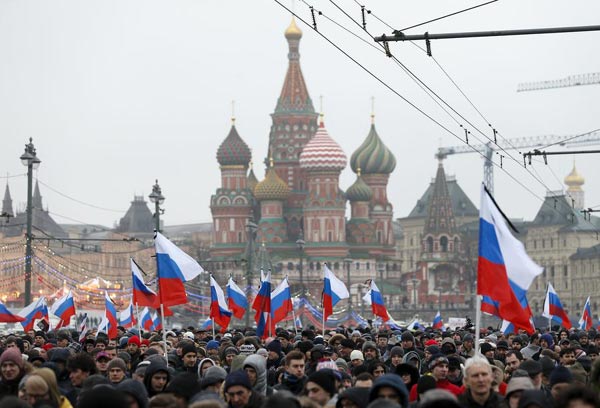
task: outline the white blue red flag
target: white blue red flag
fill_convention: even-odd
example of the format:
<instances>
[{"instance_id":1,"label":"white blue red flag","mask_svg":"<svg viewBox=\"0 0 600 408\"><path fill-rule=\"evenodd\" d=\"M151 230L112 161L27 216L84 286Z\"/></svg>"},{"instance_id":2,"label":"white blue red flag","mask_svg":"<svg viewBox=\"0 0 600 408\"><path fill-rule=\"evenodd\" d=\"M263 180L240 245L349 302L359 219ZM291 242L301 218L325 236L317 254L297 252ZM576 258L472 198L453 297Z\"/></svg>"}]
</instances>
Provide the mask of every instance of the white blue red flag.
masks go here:
<instances>
[{"instance_id":1,"label":"white blue red flag","mask_svg":"<svg viewBox=\"0 0 600 408\"><path fill-rule=\"evenodd\" d=\"M145 307L142 311L140 315L140 321L141 327L142 327L147 331L151 331L153 323L151 313L148 307Z\"/></svg>"},{"instance_id":2,"label":"white blue red flag","mask_svg":"<svg viewBox=\"0 0 600 408\"><path fill-rule=\"evenodd\" d=\"M106 315L104 315L101 320L98 326L97 330L96 339L98 336L98 334L103 333L107 334L108 336L109 326L110 324Z\"/></svg>"},{"instance_id":3,"label":"white blue red flag","mask_svg":"<svg viewBox=\"0 0 600 408\"><path fill-rule=\"evenodd\" d=\"M544 311L542 315L543 316L549 319L553 319L568 330L572 328L572 325L568 316L562 305L562 304L558 296L551 283L548 283L548 287L546 296L544 304Z\"/></svg>"},{"instance_id":4,"label":"white blue red flag","mask_svg":"<svg viewBox=\"0 0 600 408\"><path fill-rule=\"evenodd\" d=\"M133 303L132 299L129 304L125 309L120 312L120 325L124 327L125 328L130 328L134 326L137 322L135 316Z\"/></svg>"},{"instance_id":5,"label":"white blue red flag","mask_svg":"<svg viewBox=\"0 0 600 408\"><path fill-rule=\"evenodd\" d=\"M86 338L88 330L87 323L87 313L84 313L82 320L79 326L79 342L82 343Z\"/></svg>"},{"instance_id":6,"label":"white blue red flag","mask_svg":"<svg viewBox=\"0 0 600 408\"><path fill-rule=\"evenodd\" d=\"M477 294L488 297L496 304L498 316L504 320L512 322L517 329L523 329L530 333L534 330L531 324L532 313L527 302L526 294L533 280L544 270L529 258L522 243L512 235L507 224L506 218L499 209L487 190L482 184L481 195L478 271L477 282Z\"/></svg>"},{"instance_id":7,"label":"white blue red flag","mask_svg":"<svg viewBox=\"0 0 600 408\"><path fill-rule=\"evenodd\" d=\"M117 337L118 333L117 327L118 327L117 311L114 304L108 295L108 294L105 290L105 316L108 323L107 325L106 332L111 340L112 339Z\"/></svg>"},{"instance_id":8,"label":"white blue red flag","mask_svg":"<svg viewBox=\"0 0 600 408\"><path fill-rule=\"evenodd\" d=\"M210 275L211 302L210 307L210 317L220 326L223 333L227 328L231 320L232 312L228 308L223 291L212 275Z\"/></svg>"},{"instance_id":9,"label":"white blue red flag","mask_svg":"<svg viewBox=\"0 0 600 408\"><path fill-rule=\"evenodd\" d=\"M0 300L0 322L5 323L11 323L22 322L26 319L24 317L17 315L19 314L14 314L8 310L8 309Z\"/></svg>"},{"instance_id":10,"label":"white blue red flag","mask_svg":"<svg viewBox=\"0 0 600 408\"><path fill-rule=\"evenodd\" d=\"M142 273L139 267L132 257L130 260L132 273L132 285L133 303L139 306L159 307L159 303L158 299L157 294L146 285L143 278Z\"/></svg>"},{"instance_id":11,"label":"white blue red flag","mask_svg":"<svg viewBox=\"0 0 600 408\"><path fill-rule=\"evenodd\" d=\"M590 297L588 297L584 305L581 318L579 321L579 328L582 330L589 330L593 325L593 321L590 303Z\"/></svg>"},{"instance_id":12,"label":"white blue red flag","mask_svg":"<svg viewBox=\"0 0 600 408\"><path fill-rule=\"evenodd\" d=\"M324 274L323 306L324 319L326 320L333 312L333 308L341 299L345 299L349 297L349 293L344 283L339 279L335 275L328 267L325 263L323 266Z\"/></svg>"},{"instance_id":13,"label":"white blue red flag","mask_svg":"<svg viewBox=\"0 0 600 408\"><path fill-rule=\"evenodd\" d=\"M500 331L504 334L507 335L512 333L516 333L515 327L514 326L511 322L504 320L503 319L502 324Z\"/></svg>"},{"instance_id":14,"label":"white blue red flag","mask_svg":"<svg viewBox=\"0 0 600 408\"><path fill-rule=\"evenodd\" d=\"M287 275L277 287L271 294L271 305L272 325L275 325L279 322L285 319L293 310L293 306L291 296L291 291L289 285Z\"/></svg>"},{"instance_id":15,"label":"white blue red flag","mask_svg":"<svg viewBox=\"0 0 600 408\"><path fill-rule=\"evenodd\" d=\"M187 303L187 295L184 283L193 279L205 270L191 257L176 246L159 232L156 232L155 242L157 262L157 272L160 302L166 306L172 306Z\"/></svg>"},{"instance_id":16,"label":"white blue red flag","mask_svg":"<svg viewBox=\"0 0 600 408\"><path fill-rule=\"evenodd\" d=\"M153 331L157 331L162 330L163 326L162 324L162 320L156 311L152 314L152 325L151 330Z\"/></svg>"},{"instance_id":17,"label":"white blue red flag","mask_svg":"<svg viewBox=\"0 0 600 408\"><path fill-rule=\"evenodd\" d=\"M33 302L20 311L20 312L17 314L25 319L21 322L25 332L32 330L34 326L35 321L41 319L45 319L49 324L49 315L45 297L42 296L37 300Z\"/></svg>"},{"instance_id":18,"label":"white blue red flag","mask_svg":"<svg viewBox=\"0 0 600 408\"><path fill-rule=\"evenodd\" d=\"M257 336L260 338L264 338L268 336L269 332L268 328L271 323L271 273L269 270L264 277L259 290L254 300L252 307L256 311L255 318L257 326Z\"/></svg>"},{"instance_id":19,"label":"white blue red flag","mask_svg":"<svg viewBox=\"0 0 600 408\"><path fill-rule=\"evenodd\" d=\"M227 293L229 310L231 311L236 318L241 319L244 315L248 306L248 301L246 296L239 286L238 286L230 275L226 289Z\"/></svg>"},{"instance_id":20,"label":"white blue red flag","mask_svg":"<svg viewBox=\"0 0 600 408\"><path fill-rule=\"evenodd\" d=\"M432 324L432 328L435 329L442 329L443 327L443 322L440 311L438 310L433 320Z\"/></svg>"},{"instance_id":21,"label":"white blue red flag","mask_svg":"<svg viewBox=\"0 0 600 408\"><path fill-rule=\"evenodd\" d=\"M370 295L371 305L372 311L374 316L377 316L381 318L383 322L389 320L389 315L387 310L384 304L384 300L374 280L371 280L370 289Z\"/></svg>"},{"instance_id":22,"label":"white blue red flag","mask_svg":"<svg viewBox=\"0 0 600 408\"><path fill-rule=\"evenodd\" d=\"M59 329L62 327L67 327L70 323L71 317L75 316L76 314L74 299L71 291L69 290L66 294L54 302L54 303L50 309L51 313L56 316L60 319L55 329Z\"/></svg>"}]
</instances>

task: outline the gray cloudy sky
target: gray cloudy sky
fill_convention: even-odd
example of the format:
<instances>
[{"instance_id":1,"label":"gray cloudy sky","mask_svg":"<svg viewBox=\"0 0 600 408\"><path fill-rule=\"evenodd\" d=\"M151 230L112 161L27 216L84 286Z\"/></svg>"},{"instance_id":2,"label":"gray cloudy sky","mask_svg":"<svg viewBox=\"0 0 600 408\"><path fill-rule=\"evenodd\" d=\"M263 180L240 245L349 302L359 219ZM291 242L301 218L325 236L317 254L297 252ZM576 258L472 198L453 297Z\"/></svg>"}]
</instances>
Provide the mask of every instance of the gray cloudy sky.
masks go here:
<instances>
[{"instance_id":1,"label":"gray cloudy sky","mask_svg":"<svg viewBox=\"0 0 600 408\"><path fill-rule=\"evenodd\" d=\"M61 224L74 220L110 226L123 215L135 193L147 196L156 177L166 197L164 220L168 225L210 221L209 198L221 182L214 153L230 128L231 100L235 100L238 131L254 151L255 163L261 163L267 149L270 121L287 67L287 44L282 34L290 20L289 14L273 1L133 0L72 1L3 0L0 5L0 176L20 174L26 171L18 159L28 138L32 136L42 162L38 179L70 197L117 212L87 207L41 186L45 203ZM599 32L571 34L433 41L434 56L503 136L511 138L550 134L572 135L600 128L599 85L522 93L515 92L518 82L560 78L568 75L600 71ZM411 108L300 22L304 35L300 47L303 72L315 106L323 94L326 127L349 156L365 138L369 129L370 97L375 96L376 124L381 137L396 156L398 165L390 180L389 195L397 217L406 216L436 172L435 148L460 142ZM598 24L600 2L594 0L562 1L554 0L502 1L410 31L414 33L507 29ZM318 16L318 29L398 91L460 136L463 131L410 80L392 60ZM425 54L409 43L392 44L392 53L481 130L488 127ZM392 26L401 28L480 3L473 1L365 1L368 8ZM541 201L500 171L496 171L496 197L511 217L533 218ZM478 206L478 190L482 177L482 160L475 153L450 157L444 164ZM586 178L587 205L600 205L600 181L597 155L578 156L577 167ZM551 157L549 166L533 165L547 186L556 190L572 167L573 156ZM503 167L541 198L546 189L507 158ZM358 33L359 29L326 0L305 0L330 17ZM22 176L8 179L16 206L25 206L26 179ZM338 4L359 19L361 11L353 0L338 0ZM391 31L370 16L367 27L377 36ZM355 180L347 168L340 179L343 190ZM306 4L297 1L294 8L303 18L310 18ZM262 178L263 167L256 164L257 175Z\"/></svg>"}]
</instances>

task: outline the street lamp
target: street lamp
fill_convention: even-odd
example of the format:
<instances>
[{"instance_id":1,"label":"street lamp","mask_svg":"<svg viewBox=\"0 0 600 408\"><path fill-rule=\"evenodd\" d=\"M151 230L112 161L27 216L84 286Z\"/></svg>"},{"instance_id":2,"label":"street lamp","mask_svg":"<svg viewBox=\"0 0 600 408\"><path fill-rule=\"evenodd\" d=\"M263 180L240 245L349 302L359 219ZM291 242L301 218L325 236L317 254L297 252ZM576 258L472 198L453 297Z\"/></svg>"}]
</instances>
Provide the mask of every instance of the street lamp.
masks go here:
<instances>
[{"instance_id":1,"label":"street lamp","mask_svg":"<svg viewBox=\"0 0 600 408\"><path fill-rule=\"evenodd\" d=\"M160 233L160 215L164 213L164 209L159 208L164 202L165 198L162 194L162 192L157 180L155 180L155 184L152 187L152 191L149 195L150 201L155 204L155 211L154 215L155 221L155 230Z\"/></svg>"},{"instance_id":2,"label":"street lamp","mask_svg":"<svg viewBox=\"0 0 600 408\"><path fill-rule=\"evenodd\" d=\"M347 277L347 285L350 295L348 301L348 307L350 314L352 313L353 309L352 298L351 283L350 268L351 270L352 259L348 258L347 258L343 260L346 267Z\"/></svg>"},{"instance_id":3,"label":"street lamp","mask_svg":"<svg viewBox=\"0 0 600 408\"><path fill-rule=\"evenodd\" d=\"M246 271L247 285L249 291L252 286L253 264L254 244L256 232L258 228L257 224L252 221L252 219L249 219L245 226L247 234L246 257L247 270ZM248 299L246 311L245 316L245 324L246 328L250 328L250 321L251 307L249 299Z\"/></svg>"},{"instance_id":4,"label":"street lamp","mask_svg":"<svg viewBox=\"0 0 600 408\"><path fill-rule=\"evenodd\" d=\"M384 277L385 265L382 261L378 264L378 268L380 277L380 285L379 287L382 298L383 300L384 298L384 289L383 291Z\"/></svg>"},{"instance_id":5,"label":"street lamp","mask_svg":"<svg viewBox=\"0 0 600 408\"><path fill-rule=\"evenodd\" d=\"M413 276L411 280L413 291L413 302L415 310L416 311L417 309L417 285L419 284L420 280L416 278L416 272L413 272Z\"/></svg>"},{"instance_id":6,"label":"street lamp","mask_svg":"<svg viewBox=\"0 0 600 408\"><path fill-rule=\"evenodd\" d=\"M33 170L36 170L42 161L36 156L36 150L32 142L32 138L30 138L29 143L25 145L25 151L20 157L22 164L27 167L27 180L28 184L27 195L27 203L26 214L27 218L26 227L26 248L25 271L25 282L24 305L26 306L31 303L31 287L32 265L32 216L33 209L32 205L33 185L32 181L33 175Z\"/></svg>"},{"instance_id":7,"label":"street lamp","mask_svg":"<svg viewBox=\"0 0 600 408\"><path fill-rule=\"evenodd\" d=\"M305 289L303 275L303 255L305 246L305 242L303 239L303 234L304 233L300 232L297 241L296 239L296 244L299 254L299 274L301 290L301 296L302 298L305 294Z\"/></svg>"}]
</instances>

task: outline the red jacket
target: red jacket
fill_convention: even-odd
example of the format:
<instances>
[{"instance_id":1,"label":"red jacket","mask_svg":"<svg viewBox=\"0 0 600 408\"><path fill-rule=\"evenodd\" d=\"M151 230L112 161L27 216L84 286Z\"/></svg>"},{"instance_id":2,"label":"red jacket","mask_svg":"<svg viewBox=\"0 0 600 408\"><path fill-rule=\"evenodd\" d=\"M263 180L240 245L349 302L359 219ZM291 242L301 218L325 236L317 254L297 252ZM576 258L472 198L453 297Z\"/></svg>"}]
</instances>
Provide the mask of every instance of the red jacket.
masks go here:
<instances>
[{"instance_id":1,"label":"red jacket","mask_svg":"<svg viewBox=\"0 0 600 408\"><path fill-rule=\"evenodd\" d=\"M460 387L451 383L446 379L443 380L439 380L436 382L437 388L446 390L457 396L463 393L465 389L464 385ZM409 401L412 402L417 401L418 394L417 391L417 385L419 384L414 384L410 391L409 397Z\"/></svg>"}]
</instances>

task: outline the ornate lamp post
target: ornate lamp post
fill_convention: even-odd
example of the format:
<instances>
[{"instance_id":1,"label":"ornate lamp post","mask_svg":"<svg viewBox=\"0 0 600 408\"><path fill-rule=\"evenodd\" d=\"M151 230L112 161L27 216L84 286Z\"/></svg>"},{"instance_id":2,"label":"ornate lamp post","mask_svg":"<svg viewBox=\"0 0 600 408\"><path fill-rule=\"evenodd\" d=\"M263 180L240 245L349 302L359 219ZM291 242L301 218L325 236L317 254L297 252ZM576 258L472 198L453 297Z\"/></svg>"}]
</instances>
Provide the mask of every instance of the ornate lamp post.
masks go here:
<instances>
[{"instance_id":1,"label":"ornate lamp post","mask_svg":"<svg viewBox=\"0 0 600 408\"><path fill-rule=\"evenodd\" d=\"M306 294L303 276L303 258L305 245L305 241L303 239L303 235L300 231L298 239L296 240L296 244L299 254L299 273L301 292L300 296L304 298L305 292Z\"/></svg>"},{"instance_id":2,"label":"ornate lamp post","mask_svg":"<svg viewBox=\"0 0 600 408\"><path fill-rule=\"evenodd\" d=\"M27 180L28 184L27 191L26 226L26 249L25 272L25 282L24 305L26 306L31 303L31 287L32 265L32 216L33 209L32 205L33 185L32 181L33 175L33 171L39 167L41 161L36 155L36 150L32 142L32 138L30 138L29 143L25 145L25 151L20 157L22 164L27 167Z\"/></svg>"},{"instance_id":3,"label":"ornate lamp post","mask_svg":"<svg viewBox=\"0 0 600 408\"><path fill-rule=\"evenodd\" d=\"M413 272L413 276L411 280L413 292L413 303L416 313L417 307L417 287L420 282L420 280L416 278L416 272Z\"/></svg>"},{"instance_id":4,"label":"ornate lamp post","mask_svg":"<svg viewBox=\"0 0 600 408\"><path fill-rule=\"evenodd\" d=\"M253 270L253 265L254 245L256 233L258 226L251 219L245 224L247 236L246 255L246 264L247 268L246 270L247 286L249 290L252 286ZM250 327L250 323L251 305L249 299L245 316L245 325L248 329Z\"/></svg>"},{"instance_id":5,"label":"ornate lamp post","mask_svg":"<svg viewBox=\"0 0 600 408\"><path fill-rule=\"evenodd\" d=\"M350 313L351 314L353 310L352 293L351 288L351 279L350 272L352 261L352 259L348 258L344 259L347 275L347 282L346 284L350 295L348 299L348 309Z\"/></svg>"},{"instance_id":6,"label":"ornate lamp post","mask_svg":"<svg viewBox=\"0 0 600 408\"><path fill-rule=\"evenodd\" d=\"M154 215L155 221L155 230L160 233L160 215L164 213L164 209L159 208L164 202L165 198L162 194L161 188L158 184L158 180L155 180L155 184L152 187L152 191L150 195L149 193L149 198L151 202L155 204L155 211Z\"/></svg>"}]
</instances>

